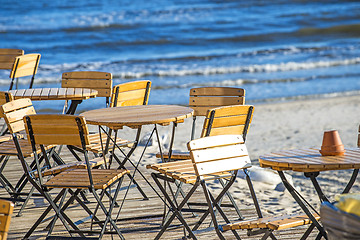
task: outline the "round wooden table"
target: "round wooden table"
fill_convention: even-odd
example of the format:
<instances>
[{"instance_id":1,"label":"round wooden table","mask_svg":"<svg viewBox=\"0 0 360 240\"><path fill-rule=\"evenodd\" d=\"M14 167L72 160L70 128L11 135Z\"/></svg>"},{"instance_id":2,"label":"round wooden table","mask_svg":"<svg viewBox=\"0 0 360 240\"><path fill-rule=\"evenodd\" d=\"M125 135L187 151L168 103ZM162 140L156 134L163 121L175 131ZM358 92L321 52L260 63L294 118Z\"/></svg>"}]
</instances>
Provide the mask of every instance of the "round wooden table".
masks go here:
<instances>
[{"instance_id":1,"label":"round wooden table","mask_svg":"<svg viewBox=\"0 0 360 240\"><path fill-rule=\"evenodd\" d=\"M188 107L173 105L141 105L137 106L125 106L90 110L79 115L85 117L87 124L98 125L105 133L106 131L101 126L105 126L115 131L115 140L111 141L119 150L120 148L116 143L117 131L125 126L132 128L137 128L138 130L134 144L131 149L122 161L116 156L113 150L111 155L119 162L119 168L124 168L125 163L129 161L135 169L134 175L137 171L154 191L156 193L156 191L147 179L138 168L138 166L147 147L147 143L144 147L143 153L138 161L136 165L129 159L137 146L139 141L141 128L144 125L154 125L154 127L149 138L150 139L155 132L157 138L160 152L163 157L162 148L157 128L157 125L166 126L173 122L172 135L169 147L169 152L171 152L174 140L176 126L187 118L192 116L194 110ZM109 138L111 138L111 131L106 142L104 154L108 151ZM133 174L132 179L136 185ZM142 192L141 188L138 186L139 191ZM147 198L145 194L143 194L145 200Z\"/></svg>"},{"instance_id":2,"label":"round wooden table","mask_svg":"<svg viewBox=\"0 0 360 240\"><path fill-rule=\"evenodd\" d=\"M315 189L321 201L329 201L323 192L316 178L323 171L329 171L353 169L353 173L348 183L342 193L348 193L355 182L360 166L360 148L350 149L346 149L345 155L339 156L322 156L319 151L319 149L310 148L308 149L301 149L285 150L271 153L259 157L260 166L265 168L269 167L277 171L284 185L302 209L309 217L318 229L322 236L326 237L326 233L321 225L314 217L309 208L314 209L305 199L290 183L283 172L284 170L288 170L300 172L303 172L305 177L310 178Z\"/></svg>"},{"instance_id":3,"label":"round wooden table","mask_svg":"<svg viewBox=\"0 0 360 240\"><path fill-rule=\"evenodd\" d=\"M98 93L96 90L83 88L33 88L29 89L24 89L10 90L9 92L13 95L14 99L29 98L33 101L44 100L71 100L71 104L66 114L74 114L78 105L84 100L91 98L95 98Z\"/></svg>"},{"instance_id":4,"label":"round wooden table","mask_svg":"<svg viewBox=\"0 0 360 240\"><path fill-rule=\"evenodd\" d=\"M182 122L193 114L193 109L188 107L173 105L140 105L138 106L128 106L98 109L85 112L79 115L85 117L87 123L94 125L99 125L106 126L110 128L115 130L123 128L125 126L133 128L137 128L144 125L158 124L161 125L169 125L171 122L178 123Z\"/></svg>"}]
</instances>

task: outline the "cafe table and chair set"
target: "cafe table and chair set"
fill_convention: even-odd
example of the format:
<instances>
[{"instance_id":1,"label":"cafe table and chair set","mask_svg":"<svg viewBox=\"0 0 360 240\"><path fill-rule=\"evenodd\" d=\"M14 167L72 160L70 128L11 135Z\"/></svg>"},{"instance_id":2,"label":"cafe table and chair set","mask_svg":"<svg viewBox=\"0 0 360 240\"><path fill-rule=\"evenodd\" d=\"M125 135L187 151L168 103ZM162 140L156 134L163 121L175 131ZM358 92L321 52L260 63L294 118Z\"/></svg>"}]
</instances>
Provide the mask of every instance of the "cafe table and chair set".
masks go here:
<instances>
[{"instance_id":1,"label":"cafe table and chair set","mask_svg":"<svg viewBox=\"0 0 360 240\"><path fill-rule=\"evenodd\" d=\"M26 54L20 49L0 49L0 69L9 69L11 82L9 91L0 92L0 113L5 122L0 140L0 184L6 190L11 201L21 206L18 216L26 210L25 206L32 197L42 197L48 205L23 238L28 240L39 227L45 225L47 239L58 239L53 235L60 222L68 234L62 237L101 239L105 234L110 234L116 238L125 239L122 229L117 223L127 196L133 185L144 200L152 201L145 190L150 189L162 203L164 209L155 214L160 218L155 239L161 238L165 231L178 227L184 228L184 236L196 239L205 231L213 231L218 239L240 239L241 230L249 236L276 239L276 231L307 225L301 239L306 239L315 229L317 239L328 238L318 212L287 180L284 171L303 172L311 181L321 201L330 201L323 192L316 178L322 171L334 171L353 168L353 174L343 192L348 193L356 180L360 163L360 149L348 149L329 154L313 149L285 150L260 156L259 161L261 167L271 168L278 173L286 188L302 210L299 214L289 215L264 216L248 171L251 163L245 142L253 118L254 106L245 105L245 90L240 88L222 87L203 87L190 89L189 106L163 105L147 105L152 83L147 80L129 82L113 86L112 73L89 71L63 72L61 88L33 88L34 78L39 64L40 54ZM247 185L255 209L253 218L245 218L238 203L230 190L237 178L239 170L244 173ZM191 132L187 146L188 152L181 152L173 149L177 126L191 116L193 120ZM63 114L36 114L32 101L66 100ZM76 114L76 110L82 101L97 97L105 97L104 107ZM157 161L142 168L141 162L146 156L150 138L156 138L158 145ZM22 168L17 181L11 182L6 175L6 167L13 161L20 161ZM70 215L75 202L89 216L80 222L90 222L86 227ZM171 137L166 150L159 135L159 126L171 126ZM17 89L17 77L31 76L29 89ZM143 126L153 126L145 146L139 146ZM121 135L124 127L137 130L134 139L124 139ZM73 160L63 159L60 152L62 146L66 146ZM222 189L214 193L207 183L218 181ZM203 119L200 135L196 133L198 119ZM6 206L7 216L12 214L14 203ZM9 220L4 228L0 227L0 232L6 235L9 228ZM133 152L141 149L140 157L136 160ZM89 199L96 202L95 207L90 207ZM210 226L204 226L205 219L210 219ZM89 126L99 130L94 132L89 131ZM188 219L197 218L195 225ZM122 187L125 178L129 183ZM66 102L72 101L69 107ZM196 202L192 202L194 194Z\"/></svg>"}]
</instances>

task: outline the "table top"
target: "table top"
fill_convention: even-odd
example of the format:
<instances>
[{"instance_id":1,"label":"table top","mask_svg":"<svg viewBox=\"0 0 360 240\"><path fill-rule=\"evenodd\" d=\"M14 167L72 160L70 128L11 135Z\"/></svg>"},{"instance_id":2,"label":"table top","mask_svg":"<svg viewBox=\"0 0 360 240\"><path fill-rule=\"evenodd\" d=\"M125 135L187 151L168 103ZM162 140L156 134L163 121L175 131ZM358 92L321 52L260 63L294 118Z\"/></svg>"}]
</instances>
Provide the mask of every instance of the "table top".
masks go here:
<instances>
[{"instance_id":1,"label":"table top","mask_svg":"<svg viewBox=\"0 0 360 240\"><path fill-rule=\"evenodd\" d=\"M96 90L83 88L34 88L30 89L24 89L10 90L9 92L13 95L15 99L25 98L29 98L32 100L83 100L96 97L98 93Z\"/></svg>"},{"instance_id":2,"label":"table top","mask_svg":"<svg viewBox=\"0 0 360 240\"><path fill-rule=\"evenodd\" d=\"M173 105L140 105L138 106L125 106L92 110L85 112L79 115L85 117L87 123L95 125L101 125L106 126L113 129L120 129L124 126L135 128L145 125L153 124L168 125L172 122L182 122L193 114L193 109L188 107Z\"/></svg>"},{"instance_id":3,"label":"table top","mask_svg":"<svg viewBox=\"0 0 360 240\"><path fill-rule=\"evenodd\" d=\"M345 155L341 156L323 156L319 153L319 149L309 148L310 149L305 149L287 150L276 152L259 157L259 162L261 167L269 167L275 170L291 170L301 172L316 172L330 170L356 169L360 168L360 148L346 149Z\"/></svg>"}]
</instances>

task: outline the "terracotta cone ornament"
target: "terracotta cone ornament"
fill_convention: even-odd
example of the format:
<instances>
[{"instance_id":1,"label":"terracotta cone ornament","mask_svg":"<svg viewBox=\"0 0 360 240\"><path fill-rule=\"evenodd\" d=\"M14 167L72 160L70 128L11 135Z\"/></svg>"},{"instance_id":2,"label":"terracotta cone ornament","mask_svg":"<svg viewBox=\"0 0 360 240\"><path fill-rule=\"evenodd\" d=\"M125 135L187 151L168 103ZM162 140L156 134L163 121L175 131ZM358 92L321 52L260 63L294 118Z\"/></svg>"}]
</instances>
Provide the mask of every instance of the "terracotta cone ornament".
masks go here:
<instances>
[{"instance_id":1,"label":"terracotta cone ornament","mask_svg":"<svg viewBox=\"0 0 360 240\"><path fill-rule=\"evenodd\" d=\"M331 156L344 155L345 151L344 149L344 145L343 145L338 132L337 130L334 130L330 131L325 131L324 133L323 140L320 152L322 156Z\"/></svg>"}]
</instances>

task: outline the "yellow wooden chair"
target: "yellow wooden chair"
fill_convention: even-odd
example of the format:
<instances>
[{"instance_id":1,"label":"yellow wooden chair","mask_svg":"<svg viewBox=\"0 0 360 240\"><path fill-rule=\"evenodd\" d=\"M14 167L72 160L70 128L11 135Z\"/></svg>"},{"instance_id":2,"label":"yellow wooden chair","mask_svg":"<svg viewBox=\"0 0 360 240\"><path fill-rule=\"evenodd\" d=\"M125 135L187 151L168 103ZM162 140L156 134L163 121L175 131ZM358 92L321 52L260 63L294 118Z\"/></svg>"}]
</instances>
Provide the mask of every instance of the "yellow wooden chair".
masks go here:
<instances>
[{"instance_id":1,"label":"yellow wooden chair","mask_svg":"<svg viewBox=\"0 0 360 240\"><path fill-rule=\"evenodd\" d=\"M60 173L46 181L42 178L40 164L35 155L36 169L39 174L39 180L35 182L31 176L31 173L27 172L27 178L39 192L43 195L50 205L34 224L24 237L26 239L30 237L33 232L43 221L48 214L50 210L54 210L56 216L52 221L49 233L50 234L55 225L56 220L60 219L70 235L77 234L84 238L86 233L93 234L98 234L97 239L101 239L105 233L117 234L122 239L124 239L111 214L115 204L121 185L122 180L124 175L129 173L129 170L119 169L93 169L87 155L86 146L90 143L88 130L85 119L82 117L70 115L58 115L44 114L42 115L32 115L24 117L27 135L34 151L40 146L44 151L43 146L48 144L65 145L74 145L81 146L83 150L86 165L86 169L69 169ZM66 213L67 207L75 200L88 213L90 218L94 221L90 229L85 229L81 230L70 218ZM92 194L97 203L96 209L92 210L78 197L80 192L87 189ZM111 188L114 192L110 199L109 207L107 208L103 202L103 196L112 193ZM51 189L59 189L60 193L53 199L47 190ZM63 205L57 202L64 197L67 191L71 195ZM25 172L28 168L24 158L21 159L23 166ZM100 217L105 217L104 221L100 221ZM100 216L100 211L104 213ZM110 225L110 230L107 226Z\"/></svg>"},{"instance_id":2,"label":"yellow wooden chair","mask_svg":"<svg viewBox=\"0 0 360 240\"><path fill-rule=\"evenodd\" d=\"M200 117L206 117L209 109L211 109L223 106L236 105L245 105L245 90L241 88L223 87L201 87L199 88L194 88L190 89L189 100L189 105L194 111L193 116L193 120L190 140L194 139L196 134L196 129L197 119ZM170 153L170 159L174 160L179 159L190 159L189 153L175 150ZM168 161L169 157L169 153L164 151L163 156L164 161ZM201 137L207 136L202 130ZM156 157L161 158L161 154L157 153Z\"/></svg>"},{"instance_id":3,"label":"yellow wooden chair","mask_svg":"<svg viewBox=\"0 0 360 240\"><path fill-rule=\"evenodd\" d=\"M230 189L236 178L238 170L247 168L251 166L251 162L248 155L244 141L241 135L220 135L216 136L206 137L193 140L188 143L188 149L190 150L191 160L182 160L150 165L147 167L160 172L151 174L158 187L164 195L165 201L170 204L171 216L165 222L155 239L159 239L175 218L175 217L183 224L189 235L193 239L197 239L193 231L197 230L204 220L210 214L216 231L219 237L223 239L215 213L214 207L226 222L230 222L224 213L219 203L226 192ZM207 204L207 209L204 214L193 228L190 228L181 212L195 191L201 184ZM191 188L179 204L176 198L172 198L163 186L163 180L167 182L173 182L177 180L185 184L192 184ZM221 179L228 178L227 183L218 196L214 197L207 187L206 182L209 180Z\"/></svg>"},{"instance_id":4,"label":"yellow wooden chair","mask_svg":"<svg viewBox=\"0 0 360 240\"><path fill-rule=\"evenodd\" d=\"M253 115L254 107L250 105L230 105L211 109L207 110L207 113L203 125L201 133L201 137L235 134L241 135L244 140L245 141L252 119ZM176 159L179 160L187 160L179 163L182 167L191 164L191 157L189 152L177 152L172 155L172 160ZM240 210L236 203L236 202L232 195L228 192L226 192L226 195L229 199L231 203L231 207L235 208L236 212L241 220L243 218ZM182 182L178 186L177 190L174 195L176 199L181 192ZM219 180L223 187L225 186L225 182L221 179ZM190 206L194 204L190 201L188 204ZM245 175L248 175L247 171L244 169ZM196 205L200 205L197 202Z\"/></svg>"},{"instance_id":5,"label":"yellow wooden chair","mask_svg":"<svg viewBox=\"0 0 360 240\"><path fill-rule=\"evenodd\" d=\"M31 76L29 87L30 88L32 88L34 83L35 75L37 72L38 67L41 55L36 53L32 53L34 54L27 54L15 57L15 61L12 67L10 74L11 81L9 90L12 90L13 88L15 78L17 79L20 77ZM16 82L16 89L17 87L18 79Z\"/></svg>"},{"instance_id":6,"label":"yellow wooden chair","mask_svg":"<svg viewBox=\"0 0 360 240\"><path fill-rule=\"evenodd\" d=\"M14 64L15 60L16 57L19 56L24 55L24 50L20 49L10 49L0 48L0 69L9 70L11 70Z\"/></svg>"},{"instance_id":7,"label":"yellow wooden chair","mask_svg":"<svg viewBox=\"0 0 360 240\"><path fill-rule=\"evenodd\" d=\"M19 99L3 104L0 108L0 112L4 118L11 135L13 139L0 144L0 154L2 162L0 174L0 182L8 192L13 201L19 201L23 195L28 195L17 215L20 216L24 208L32 195L34 188L29 192L24 193L23 190L27 182L26 175L22 175L22 176L14 187L7 179L4 174L6 164L11 160L10 157L14 156L18 158L18 159L23 158L33 159L35 153L28 139L20 139L18 135L25 130L23 119L24 116L30 114L36 114L35 110L30 99ZM41 156L40 160L45 162L42 168L42 176L49 176L70 168L85 168L86 166L84 161L80 161L69 163L65 163L56 152L54 145L48 145L43 148L46 150L47 154ZM96 158L91 160L91 166L94 167L98 166L104 163L104 158ZM36 155L41 154L41 149L38 147L36 151ZM32 161L32 164L29 165L31 170L36 162ZM55 163L50 162L49 157L53 158ZM36 175L32 176L36 178L40 176Z\"/></svg>"},{"instance_id":8,"label":"yellow wooden chair","mask_svg":"<svg viewBox=\"0 0 360 240\"><path fill-rule=\"evenodd\" d=\"M98 91L97 97L106 97L106 108L109 104L110 99L112 92L112 74L108 72L90 71L76 71L72 72L63 72L62 77L61 88L86 88L93 89Z\"/></svg>"},{"instance_id":9,"label":"yellow wooden chair","mask_svg":"<svg viewBox=\"0 0 360 240\"><path fill-rule=\"evenodd\" d=\"M7 238L8 233L10 225L11 217L12 212L13 214L14 204L13 202L1 199L0 200L0 239L2 240L6 240Z\"/></svg>"}]
</instances>

